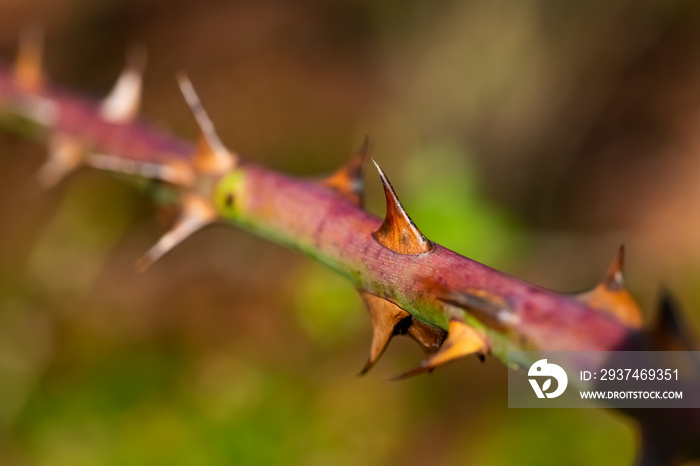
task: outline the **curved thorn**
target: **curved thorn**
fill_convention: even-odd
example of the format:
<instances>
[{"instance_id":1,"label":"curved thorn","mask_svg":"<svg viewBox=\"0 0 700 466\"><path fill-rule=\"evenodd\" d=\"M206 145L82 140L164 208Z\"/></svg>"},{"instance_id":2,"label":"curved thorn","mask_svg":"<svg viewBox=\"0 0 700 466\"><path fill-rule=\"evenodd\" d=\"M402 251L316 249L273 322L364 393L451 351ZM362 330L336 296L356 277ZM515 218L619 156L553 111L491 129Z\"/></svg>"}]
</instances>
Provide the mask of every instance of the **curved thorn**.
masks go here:
<instances>
[{"instance_id":1,"label":"curved thorn","mask_svg":"<svg viewBox=\"0 0 700 466\"><path fill-rule=\"evenodd\" d=\"M473 354L484 354L488 348L487 344L483 337L475 330L464 322L456 319L452 319L449 324L447 338L439 351L424 361L417 367L405 373L391 379L394 380L400 380L431 371L437 367L460 358Z\"/></svg>"},{"instance_id":2,"label":"curved thorn","mask_svg":"<svg viewBox=\"0 0 700 466\"><path fill-rule=\"evenodd\" d=\"M142 89L143 75L147 59L147 54L145 48L141 47L135 47L128 55L126 65L108 96L104 99L100 108L100 114L106 120L113 123L126 123L133 120L136 116L140 108Z\"/></svg>"},{"instance_id":3,"label":"curved thorn","mask_svg":"<svg viewBox=\"0 0 700 466\"><path fill-rule=\"evenodd\" d=\"M385 350L393 336L398 334L405 333L405 329L401 328L400 324L408 321L405 319L411 319L410 314L392 302L366 292L360 292L362 298L370 314L373 327L373 335L370 354L366 363L358 375L365 375L376 363Z\"/></svg>"},{"instance_id":4,"label":"curved thorn","mask_svg":"<svg viewBox=\"0 0 700 466\"><path fill-rule=\"evenodd\" d=\"M401 204L392 186L383 171L373 158L372 160L379 173L385 193L386 201L386 213L384 221L377 231L373 233L374 238L382 245L395 252L401 254L419 254L431 252L435 246L423 235L410 218Z\"/></svg>"},{"instance_id":5,"label":"curved thorn","mask_svg":"<svg viewBox=\"0 0 700 466\"><path fill-rule=\"evenodd\" d=\"M201 133L200 147L195 158L195 162L201 171L221 173L230 170L235 164L236 160L236 156L226 149L217 134L214 125L203 107L199 98L191 82L185 73L180 72L177 76L177 80L182 93L196 120Z\"/></svg>"}]
</instances>

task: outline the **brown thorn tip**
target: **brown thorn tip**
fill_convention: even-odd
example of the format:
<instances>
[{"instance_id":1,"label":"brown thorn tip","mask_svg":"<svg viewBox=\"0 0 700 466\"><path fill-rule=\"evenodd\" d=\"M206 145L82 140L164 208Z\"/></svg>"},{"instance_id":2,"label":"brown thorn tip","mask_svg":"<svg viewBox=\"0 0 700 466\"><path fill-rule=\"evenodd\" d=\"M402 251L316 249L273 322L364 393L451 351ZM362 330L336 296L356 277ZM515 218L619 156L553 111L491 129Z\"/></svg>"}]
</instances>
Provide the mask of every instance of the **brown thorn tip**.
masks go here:
<instances>
[{"instance_id":1,"label":"brown thorn tip","mask_svg":"<svg viewBox=\"0 0 700 466\"><path fill-rule=\"evenodd\" d=\"M361 144L359 148L356 152L356 156L363 162L367 156L371 151L372 142L369 134L365 135Z\"/></svg>"},{"instance_id":2,"label":"brown thorn tip","mask_svg":"<svg viewBox=\"0 0 700 466\"><path fill-rule=\"evenodd\" d=\"M216 132L214 125L204 108L188 76L183 72L178 72L176 77L181 91L200 129L202 140L206 147L200 148L196 156L195 162L198 162L202 170L220 173L230 170L235 165L236 157L224 146Z\"/></svg>"},{"instance_id":3,"label":"brown thorn tip","mask_svg":"<svg viewBox=\"0 0 700 466\"><path fill-rule=\"evenodd\" d=\"M132 121L136 116L139 110L141 102L143 75L147 59L147 54L144 47L139 46L133 48L128 54L127 59L127 63L117 80L109 95L104 99L100 108L100 112L103 118L108 121L114 123L126 123Z\"/></svg>"},{"instance_id":4,"label":"brown thorn tip","mask_svg":"<svg viewBox=\"0 0 700 466\"><path fill-rule=\"evenodd\" d=\"M393 378L393 380L400 380L430 371L439 366L471 354L486 354L488 347L486 340L475 330L467 324L459 320L454 319L450 321L447 338L439 351L425 360L417 367L405 373Z\"/></svg>"},{"instance_id":5,"label":"brown thorn tip","mask_svg":"<svg viewBox=\"0 0 700 466\"><path fill-rule=\"evenodd\" d=\"M68 175L77 169L83 161L85 154L85 150L83 145L79 140L61 133L55 132L49 136L48 147L48 158L39 169L36 176L39 185L41 189L49 189L55 186Z\"/></svg>"},{"instance_id":6,"label":"brown thorn tip","mask_svg":"<svg viewBox=\"0 0 700 466\"><path fill-rule=\"evenodd\" d=\"M427 355L435 354L439 350L447 335L446 331L440 328L420 321L420 320L413 318L406 334L416 341Z\"/></svg>"},{"instance_id":7,"label":"brown thorn tip","mask_svg":"<svg viewBox=\"0 0 700 466\"><path fill-rule=\"evenodd\" d=\"M43 31L40 25L33 24L26 27L21 31L18 52L14 70L14 77L16 85L26 92L32 93L36 93L40 91L44 84L43 62Z\"/></svg>"},{"instance_id":8,"label":"brown thorn tip","mask_svg":"<svg viewBox=\"0 0 700 466\"><path fill-rule=\"evenodd\" d=\"M433 245L419 230L408 215L399 200L391 184L383 171L374 159L371 159L379 173L384 190L386 199L386 215L384 221L377 231L373 233L374 238L382 245L395 252L401 254L419 254L431 252L433 249Z\"/></svg>"},{"instance_id":9,"label":"brown thorn tip","mask_svg":"<svg viewBox=\"0 0 700 466\"><path fill-rule=\"evenodd\" d=\"M634 328L639 328L642 324L642 315L640 307L630 293L626 290L623 272L625 253L624 245L620 245L617 253L613 259L600 284L590 291L582 293L577 296L578 300L583 302L590 306L613 316L627 325Z\"/></svg>"},{"instance_id":10,"label":"brown thorn tip","mask_svg":"<svg viewBox=\"0 0 700 466\"><path fill-rule=\"evenodd\" d=\"M373 337L369 356L365 365L358 375L365 375L376 363L385 350L394 335L405 333L400 324L410 318L410 314L392 302L361 290L360 294L370 314L373 327Z\"/></svg>"},{"instance_id":11,"label":"brown thorn tip","mask_svg":"<svg viewBox=\"0 0 700 466\"><path fill-rule=\"evenodd\" d=\"M136 267L137 271L142 272L148 268L156 261L192 234L214 221L217 217L215 209L205 200L197 196L189 196L183 199L183 208L180 217L173 228L160 238L157 244L148 251L142 258L137 261Z\"/></svg>"},{"instance_id":12,"label":"brown thorn tip","mask_svg":"<svg viewBox=\"0 0 700 466\"><path fill-rule=\"evenodd\" d=\"M350 161L330 176L321 181L324 185L333 189L348 200L357 206L362 207L364 203L364 183L362 171L365 159L370 149L370 143L369 136L365 136L362 144Z\"/></svg>"},{"instance_id":13,"label":"brown thorn tip","mask_svg":"<svg viewBox=\"0 0 700 466\"><path fill-rule=\"evenodd\" d=\"M387 377L387 380L392 381L399 381L414 377L421 374L428 373L432 372L433 367L432 369L425 361L413 369L401 374L394 376Z\"/></svg>"},{"instance_id":14,"label":"brown thorn tip","mask_svg":"<svg viewBox=\"0 0 700 466\"><path fill-rule=\"evenodd\" d=\"M604 280L609 288L622 288L625 286L624 279L624 271L625 249L624 244L621 244L607 272Z\"/></svg>"}]
</instances>

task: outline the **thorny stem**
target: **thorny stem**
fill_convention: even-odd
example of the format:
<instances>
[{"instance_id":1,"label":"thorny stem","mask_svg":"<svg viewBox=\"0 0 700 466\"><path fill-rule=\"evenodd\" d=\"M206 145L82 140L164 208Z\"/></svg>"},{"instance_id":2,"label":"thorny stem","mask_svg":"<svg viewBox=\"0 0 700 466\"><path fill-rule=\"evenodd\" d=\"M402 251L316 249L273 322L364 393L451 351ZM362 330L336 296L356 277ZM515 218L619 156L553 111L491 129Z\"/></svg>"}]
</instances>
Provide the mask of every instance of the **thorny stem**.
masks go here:
<instances>
[{"instance_id":1,"label":"thorny stem","mask_svg":"<svg viewBox=\"0 0 700 466\"><path fill-rule=\"evenodd\" d=\"M611 316L591 307L569 295L557 293L532 285L458 254L437 244L432 252L414 255L398 254L378 243L371 234L383 223L380 218L348 202L334 191L313 180L286 176L249 162L243 162L219 178L210 195L220 217L314 258L350 279L355 287L395 302L417 319L446 330L450 316L466 311L449 303L454 292L463 293L479 290L479 294L498 296L504 301L504 307L488 316L466 316L487 333L492 354L505 359L508 348L559 350L605 350L622 348L634 330ZM0 104L8 111L25 115L53 134L81 141L89 152L147 164L169 164L190 159L197 151L194 144L139 122L117 124L101 120L96 106L60 90L49 90L40 97L23 92L15 86L10 73L0 70ZM51 125L43 125L32 108L38 103L47 109L42 112L58 115Z\"/></svg>"},{"instance_id":2,"label":"thorny stem","mask_svg":"<svg viewBox=\"0 0 700 466\"><path fill-rule=\"evenodd\" d=\"M62 138L80 146L83 153L75 157L83 163L111 170L116 163L119 171L160 179L184 191L183 198L205 205L199 213L203 224L211 217L226 220L312 257L348 278L359 291L384 299L404 310L415 320L429 326L452 331L452 321L465 322L483 338L483 350L505 361L510 349L560 351L640 349L644 344L646 331L640 330L636 322L610 309L629 298L616 296L623 284L619 267L585 298L551 291L525 282L431 242L427 253L400 254L375 237L383 221L327 185L311 179L288 177L237 157L231 167L222 172L190 169L201 150L196 145L137 121L107 121L98 106L69 93L46 86L40 92L24 89L16 83L11 71L0 68L0 109L9 114L22 116L44 130L49 139ZM684 428L693 431L689 439L698 438L698 413L694 411ZM689 440L679 447L686 455L699 455ZM198 229L199 223L185 222L188 232ZM212 152L219 156L222 149L214 144ZM659 419L665 419L662 410L658 410Z\"/></svg>"}]
</instances>

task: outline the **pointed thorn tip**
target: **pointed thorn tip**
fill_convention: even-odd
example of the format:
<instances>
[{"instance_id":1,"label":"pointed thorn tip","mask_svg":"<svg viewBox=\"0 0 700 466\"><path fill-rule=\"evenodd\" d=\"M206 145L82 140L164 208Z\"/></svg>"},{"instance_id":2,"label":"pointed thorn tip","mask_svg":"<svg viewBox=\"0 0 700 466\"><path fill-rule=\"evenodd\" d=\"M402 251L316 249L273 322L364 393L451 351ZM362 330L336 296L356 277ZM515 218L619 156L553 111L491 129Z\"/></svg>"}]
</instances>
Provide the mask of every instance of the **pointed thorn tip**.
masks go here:
<instances>
[{"instance_id":1,"label":"pointed thorn tip","mask_svg":"<svg viewBox=\"0 0 700 466\"><path fill-rule=\"evenodd\" d=\"M83 144L75 138L61 133L56 132L50 135L48 143L48 155L46 161L39 169L36 175L39 186L42 190L47 190L56 186L66 177L80 167L84 160L85 152Z\"/></svg>"},{"instance_id":2,"label":"pointed thorn tip","mask_svg":"<svg viewBox=\"0 0 700 466\"><path fill-rule=\"evenodd\" d=\"M359 207L364 206L364 188L363 169L364 161L369 149L367 138L348 162L334 173L322 180L322 184L327 187L331 188L347 200Z\"/></svg>"},{"instance_id":3,"label":"pointed thorn tip","mask_svg":"<svg viewBox=\"0 0 700 466\"><path fill-rule=\"evenodd\" d=\"M141 104L141 100L144 70L147 58L145 48L141 47L135 47L127 54L127 62L124 68L108 96L104 99L100 108L100 112L103 118L108 121L117 124L130 122L135 118L138 113Z\"/></svg>"},{"instance_id":4,"label":"pointed thorn tip","mask_svg":"<svg viewBox=\"0 0 700 466\"><path fill-rule=\"evenodd\" d=\"M414 377L431 372L433 368L424 362L418 366L408 371L395 376L391 376L386 379L392 381L399 381Z\"/></svg>"},{"instance_id":5,"label":"pointed thorn tip","mask_svg":"<svg viewBox=\"0 0 700 466\"><path fill-rule=\"evenodd\" d=\"M356 375L358 377L364 377L374 365L375 364L368 360L363 367Z\"/></svg>"},{"instance_id":6,"label":"pointed thorn tip","mask_svg":"<svg viewBox=\"0 0 700 466\"><path fill-rule=\"evenodd\" d=\"M148 253L147 254L143 256L136 261L134 265L135 271L138 273L143 273L147 271L151 266L154 262L154 261L149 258Z\"/></svg>"},{"instance_id":7,"label":"pointed thorn tip","mask_svg":"<svg viewBox=\"0 0 700 466\"><path fill-rule=\"evenodd\" d=\"M381 244L396 253L413 255L427 253L431 252L434 248L433 244L423 235L413 222L406 212L399 200L391 184L383 171L374 159L372 160L379 173L384 190L386 201L386 212L384 220L381 226L373 234L374 238Z\"/></svg>"},{"instance_id":8,"label":"pointed thorn tip","mask_svg":"<svg viewBox=\"0 0 700 466\"><path fill-rule=\"evenodd\" d=\"M643 322L641 309L636 301L626 288L624 273L625 247L621 244L600 283L590 291L579 294L577 299L598 310L613 316L625 324L633 328L640 328Z\"/></svg>"},{"instance_id":9,"label":"pointed thorn tip","mask_svg":"<svg viewBox=\"0 0 700 466\"><path fill-rule=\"evenodd\" d=\"M214 125L203 106L200 99L187 75L182 71L175 74L182 94L199 127L201 135L200 142L200 146L195 156L194 161L199 170L204 172L223 173L234 167L237 161L237 156L229 151L224 145L216 132Z\"/></svg>"},{"instance_id":10,"label":"pointed thorn tip","mask_svg":"<svg viewBox=\"0 0 700 466\"><path fill-rule=\"evenodd\" d=\"M164 234L159 240L143 257L137 264L137 268L146 269L191 235L212 222L217 218L216 210L204 199L196 196L190 196L183 199L183 204L182 211L178 220L171 230Z\"/></svg>"},{"instance_id":11,"label":"pointed thorn tip","mask_svg":"<svg viewBox=\"0 0 700 466\"><path fill-rule=\"evenodd\" d=\"M18 51L14 69L14 77L16 85L26 92L34 94L39 93L44 85L43 58L43 28L37 24L31 24L23 29L20 34Z\"/></svg>"},{"instance_id":12,"label":"pointed thorn tip","mask_svg":"<svg viewBox=\"0 0 700 466\"><path fill-rule=\"evenodd\" d=\"M380 166L379 165L373 157L370 157L370 159L375 166L379 173L381 177L384 177L384 173Z\"/></svg>"},{"instance_id":13,"label":"pointed thorn tip","mask_svg":"<svg viewBox=\"0 0 700 466\"><path fill-rule=\"evenodd\" d=\"M624 245L621 244L618 249L607 271L603 280L603 284L612 291L619 291L625 288L624 272L625 250Z\"/></svg>"}]
</instances>

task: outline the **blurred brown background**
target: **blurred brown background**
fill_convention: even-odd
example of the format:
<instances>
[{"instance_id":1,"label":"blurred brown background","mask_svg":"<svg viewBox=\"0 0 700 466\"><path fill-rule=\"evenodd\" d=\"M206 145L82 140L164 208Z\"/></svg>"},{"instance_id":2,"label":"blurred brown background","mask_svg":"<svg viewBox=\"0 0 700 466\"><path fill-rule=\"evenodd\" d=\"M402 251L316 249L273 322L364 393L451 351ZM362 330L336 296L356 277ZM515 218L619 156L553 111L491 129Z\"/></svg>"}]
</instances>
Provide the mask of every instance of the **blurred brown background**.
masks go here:
<instances>
[{"instance_id":1,"label":"blurred brown background","mask_svg":"<svg viewBox=\"0 0 700 466\"><path fill-rule=\"evenodd\" d=\"M700 211L700 5L691 1L612 1L608 2L500 1L174 1L0 0L0 57L12 61L20 29L35 22L45 27L48 72L54 82L99 98L109 90L131 45L144 44L149 52L142 116L179 134L193 138L196 129L172 78L177 70L187 70L224 141L233 149L283 172L304 175L328 173L346 160L367 132L376 140L374 157L382 163L415 221L430 238L468 256L538 284L569 292L589 288L600 277L621 241L628 245L627 281L650 316L660 284L677 291L692 330L700 326ZM429 376L393 384L382 379L416 364L421 351L398 338L370 376L355 377L367 354L371 330L358 296L345 281L307 259L234 228L213 227L193 236L142 276L132 266L163 230L148 192L101 173L84 171L37 199L26 188L43 157L44 147L2 130L0 144L0 463L9 465L184 464L624 464L632 462L635 446L634 428L624 419L608 411L507 410L505 366L493 360L457 362ZM384 201L369 169L369 209L381 215Z\"/></svg>"}]
</instances>

